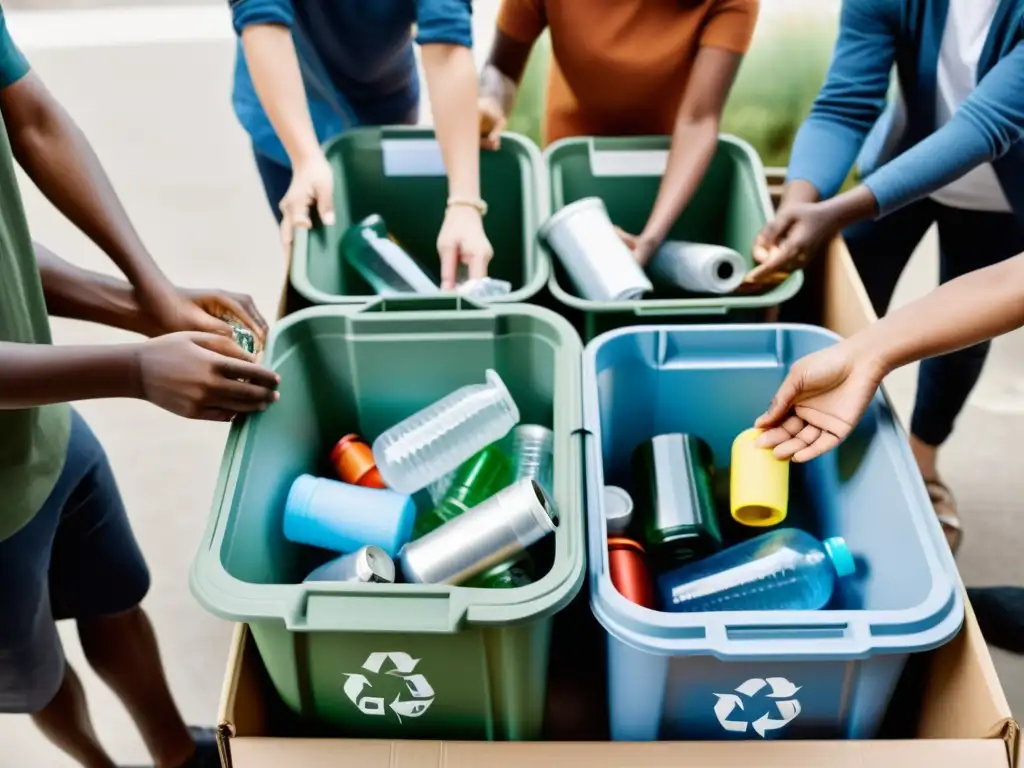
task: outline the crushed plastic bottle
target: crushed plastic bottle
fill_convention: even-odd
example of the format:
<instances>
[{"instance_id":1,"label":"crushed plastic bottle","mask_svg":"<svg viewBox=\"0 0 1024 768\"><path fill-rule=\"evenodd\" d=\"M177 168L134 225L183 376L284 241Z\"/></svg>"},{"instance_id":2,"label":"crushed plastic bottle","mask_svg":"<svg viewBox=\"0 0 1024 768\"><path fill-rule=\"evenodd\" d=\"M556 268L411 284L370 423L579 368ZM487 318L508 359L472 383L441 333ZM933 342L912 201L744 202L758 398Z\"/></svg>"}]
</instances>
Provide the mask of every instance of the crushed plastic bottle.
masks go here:
<instances>
[{"instance_id":1,"label":"crushed plastic bottle","mask_svg":"<svg viewBox=\"0 0 1024 768\"><path fill-rule=\"evenodd\" d=\"M658 580L658 590L663 610L674 612L789 610L820 610L830 602L837 579L852 575L856 569L853 556L842 538L834 537L821 542L800 529L777 529L662 575Z\"/></svg>"},{"instance_id":2,"label":"crushed plastic bottle","mask_svg":"<svg viewBox=\"0 0 1024 768\"><path fill-rule=\"evenodd\" d=\"M504 383L495 370L486 371L486 384L465 386L409 417L380 435L374 442L372 450L378 470L388 487L400 493L415 493L440 479L485 447L503 438L520 420L519 410Z\"/></svg>"}]
</instances>

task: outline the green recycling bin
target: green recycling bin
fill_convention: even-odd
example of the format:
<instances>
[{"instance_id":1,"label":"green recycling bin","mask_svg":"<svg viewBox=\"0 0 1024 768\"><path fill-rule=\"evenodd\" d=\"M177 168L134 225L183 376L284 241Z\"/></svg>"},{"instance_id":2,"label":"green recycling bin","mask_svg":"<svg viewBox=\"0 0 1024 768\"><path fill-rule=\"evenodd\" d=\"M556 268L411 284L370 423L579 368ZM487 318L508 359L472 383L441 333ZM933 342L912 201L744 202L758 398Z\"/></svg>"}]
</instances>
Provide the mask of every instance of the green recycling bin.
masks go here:
<instances>
[{"instance_id":1,"label":"green recycling bin","mask_svg":"<svg viewBox=\"0 0 1024 768\"><path fill-rule=\"evenodd\" d=\"M552 617L577 595L585 574L584 552L581 343L573 328L555 313L528 305L485 305L448 297L382 299L365 306L322 306L299 311L280 322L272 332L263 359L281 375L280 400L266 411L233 425L227 439L210 519L191 572L191 590L202 605L219 617L248 624L269 676L285 704L338 736L484 740L534 740L540 737L544 714ZM370 440L398 421L465 384L478 383L490 367L500 374L520 409L522 423L542 424L554 430L554 500L559 513L557 530L543 542L546 572L539 569L532 584L503 589L404 584L302 583L302 578L328 554L289 542L283 535L283 510L291 482L303 472L331 476L327 456L339 436L355 431Z\"/></svg>"},{"instance_id":2,"label":"green recycling bin","mask_svg":"<svg viewBox=\"0 0 1024 768\"><path fill-rule=\"evenodd\" d=\"M670 137L579 138L558 140L544 152L548 172L552 213L581 198L596 197L602 199L614 224L636 235L642 230L654 204L668 158ZM751 249L755 236L774 213L762 166L756 151L743 140L722 134L715 155L699 189L666 238L724 245L740 252L752 267ZM582 299L554 254L549 285L551 294L578 327L587 341L607 330L629 325L674 322L752 322L765 319L765 311L795 296L804 281L800 270L763 294L706 297L683 293L654 293L643 299L613 302Z\"/></svg>"},{"instance_id":3,"label":"green recycling bin","mask_svg":"<svg viewBox=\"0 0 1024 768\"><path fill-rule=\"evenodd\" d=\"M334 172L335 225L325 227L317 222L311 231L299 230L294 238L289 279L291 287L301 306L365 303L376 297L373 290L341 256L340 241L348 227L375 213L382 216L390 234L439 284L440 268L436 243L446 208L448 186L441 152L432 130L412 127L371 127L349 130L328 143L324 149ZM534 237L545 211L543 159L537 146L523 136L504 133L499 151L480 151L481 195L488 205L483 226L494 250L488 276L511 283L511 293L484 301L502 303L528 301L545 287L549 274L549 265Z\"/></svg>"}]
</instances>

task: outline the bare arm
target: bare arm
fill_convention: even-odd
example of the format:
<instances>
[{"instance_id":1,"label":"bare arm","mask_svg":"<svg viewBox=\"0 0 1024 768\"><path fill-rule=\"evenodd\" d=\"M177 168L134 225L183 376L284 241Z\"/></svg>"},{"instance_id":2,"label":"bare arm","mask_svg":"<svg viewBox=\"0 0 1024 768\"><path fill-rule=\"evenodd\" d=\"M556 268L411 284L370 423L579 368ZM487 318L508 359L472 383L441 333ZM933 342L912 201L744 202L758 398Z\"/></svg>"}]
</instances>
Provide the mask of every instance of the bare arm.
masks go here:
<instances>
[{"instance_id":1,"label":"bare arm","mask_svg":"<svg viewBox=\"0 0 1024 768\"><path fill-rule=\"evenodd\" d=\"M142 396L138 373L138 345L77 346L71 347L32 344L0 343L0 409L20 409L55 403L91 399Z\"/></svg>"},{"instance_id":2,"label":"bare arm","mask_svg":"<svg viewBox=\"0 0 1024 768\"><path fill-rule=\"evenodd\" d=\"M151 336L159 335L162 331L158 324L141 311L131 284L117 278L83 269L66 261L38 243L33 243L48 312L51 316L62 317L96 323Z\"/></svg>"},{"instance_id":3,"label":"bare arm","mask_svg":"<svg viewBox=\"0 0 1024 768\"><path fill-rule=\"evenodd\" d=\"M260 103L287 153L293 167L293 179L288 191L279 203L283 215L281 234L283 246L289 251L295 228L311 229L310 210L314 205L323 224L334 224L333 191L333 174L320 146L310 112L298 58L289 28L280 24L260 23L244 27L241 36L247 65Z\"/></svg>"},{"instance_id":4,"label":"bare arm","mask_svg":"<svg viewBox=\"0 0 1024 768\"><path fill-rule=\"evenodd\" d=\"M663 240L698 188L715 154L722 111L742 60L741 54L720 48L705 46L699 50L675 123L666 172L662 180L654 206L644 229L637 241L637 254L643 264Z\"/></svg>"},{"instance_id":5,"label":"bare arm","mask_svg":"<svg viewBox=\"0 0 1024 768\"><path fill-rule=\"evenodd\" d=\"M961 349L994 338L1024 325L1024 254L987 268L975 271L947 283L919 300L889 313L883 318L851 338L849 342L857 357L877 360L879 369L886 373L912 362Z\"/></svg>"},{"instance_id":6,"label":"bare arm","mask_svg":"<svg viewBox=\"0 0 1024 768\"><path fill-rule=\"evenodd\" d=\"M15 158L47 198L73 223L113 260L135 287L158 301L171 295L173 287L148 252L131 223L96 155L81 130L46 88L39 76L31 72L16 83L0 91L0 108L7 126Z\"/></svg>"},{"instance_id":7,"label":"bare arm","mask_svg":"<svg viewBox=\"0 0 1024 768\"><path fill-rule=\"evenodd\" d=\"M486 278L488 264L493 252L482 226L482 212L475 207L481 203L479 175L479 129L477 108L478 88L471 50L467 46L445 43L422 44L423 62L433 109L436 136L440 145L448 180L449 199L444 222L438 238L438 250L441 261L442 289L452 289L455 285L459 263L467 265L469 278Z\"/></svg>"},{"instance_id":8,"label":"bare arm","mask_svg":"<svg viewBox=\"0 0 1024 768\"><path fill-rule=\"evenodd\" d=\"M471 50L465 46L445 44L428 44L422 46L423 63L428 83L437 137L440 144L448 177L449 193L451 197L477 200L480 196L479 173L479 149L476 113L478 87Z\"/></svg>"},{"instance_id":9,"label":"bare arm","mask_svg":"<svg viewBox=\"0 0 1024 768\"><path fill-rule=\"evenodd\" d=\"M308 107L299 62L290 31L287 27L274 24L257 24L247 27L241 32L245 59L260 102L294 166L306 158L320 154L320 148Z\"/></svg>"}]
</instances>

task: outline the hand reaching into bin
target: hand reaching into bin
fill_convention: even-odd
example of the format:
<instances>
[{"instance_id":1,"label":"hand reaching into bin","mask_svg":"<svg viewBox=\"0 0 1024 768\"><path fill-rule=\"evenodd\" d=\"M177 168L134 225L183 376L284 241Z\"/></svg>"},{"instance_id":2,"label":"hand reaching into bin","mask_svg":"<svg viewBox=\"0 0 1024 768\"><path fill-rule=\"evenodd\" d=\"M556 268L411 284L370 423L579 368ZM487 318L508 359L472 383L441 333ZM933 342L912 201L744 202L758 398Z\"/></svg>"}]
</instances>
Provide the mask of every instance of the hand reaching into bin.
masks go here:
<instances>
[{"instance_id":1,"label":"hand reaching into bin","mask_svg":"<svg viewBox=\"0 0 1024 768\"><path fill-rule=\"evenodd\" d=\"M282 216L280 235L286 253L290 252L295 230L299 228L308 230L312 228L311 210L315 208L320 219L327 227L335 223L333 196L333 172L322 150L318 147L311 155L295 164L291 182L285 195L280 202L280 209Z\"/></svg>"}]
</instances>

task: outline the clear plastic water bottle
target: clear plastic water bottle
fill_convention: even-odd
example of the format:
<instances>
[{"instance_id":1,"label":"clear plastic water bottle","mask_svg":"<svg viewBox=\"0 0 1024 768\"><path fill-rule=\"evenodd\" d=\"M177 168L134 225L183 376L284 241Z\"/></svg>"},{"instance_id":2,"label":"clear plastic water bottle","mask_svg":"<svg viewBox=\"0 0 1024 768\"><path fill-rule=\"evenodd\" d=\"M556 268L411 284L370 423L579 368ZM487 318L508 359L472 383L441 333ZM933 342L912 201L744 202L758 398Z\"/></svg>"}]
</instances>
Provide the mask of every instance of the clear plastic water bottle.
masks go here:
<instances>
[{"instance_id":1,"label":"clear plastic water bottle","mask_svg":"<svg viewBox=\"0 0 1024 768\"><path fill-rule=\"evenodd\" d=\"M486 384L465 386L404 420L382 434L375 440L372 449L377 467L386 484L396 492L412 494L440 479L485 447L503 438L520 420L520 412L498 373L489 369L486 373Z\"/></svg>"},{"instance_id":2,"label":"clear plastic water bottle","mask_svg":"<svg viewBox=\"0 0 1024 768\"><path fill-rule=\"evenodd\" d=\"M855 573L854 557L841 537L828 538L823 543L799 529L777 529L662 575L657 582L663 610L674 612L769 610L818 610L824 608L831 599L836 580Z\"/></svg>"},{"instance_id":3,"label":"clear plastic water bottle","mask_svg":"<svg viewBox=\"0 0 1024 768\"><path fill-rule=\"evenodd\" d=\"M550 498L554 499L553 486L553 453L554 435L551 429L533 424L524 424L516 427L506 441L510 446L510 454L513 458L513 471L512 482L526 478L534 480L543 488Z\"/></svg>"}]
</instances>

